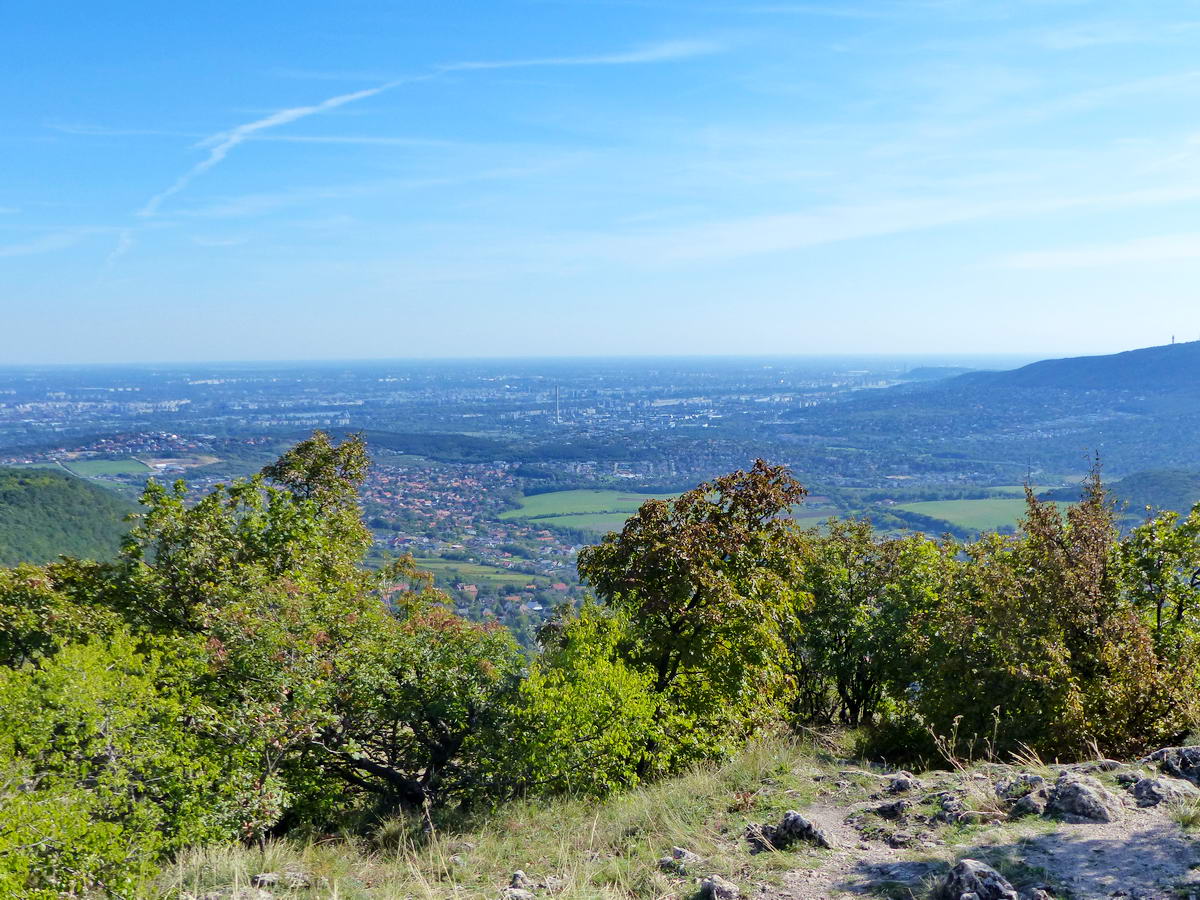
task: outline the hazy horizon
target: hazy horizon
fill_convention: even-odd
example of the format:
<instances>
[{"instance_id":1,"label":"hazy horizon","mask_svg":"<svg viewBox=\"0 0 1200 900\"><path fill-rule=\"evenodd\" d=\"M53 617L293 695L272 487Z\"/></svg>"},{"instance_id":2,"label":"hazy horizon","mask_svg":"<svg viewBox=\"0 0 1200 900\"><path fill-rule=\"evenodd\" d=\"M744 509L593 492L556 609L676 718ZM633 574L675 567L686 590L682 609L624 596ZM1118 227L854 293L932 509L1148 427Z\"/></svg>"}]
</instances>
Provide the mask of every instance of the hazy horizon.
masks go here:
<instances>
[{"instance_id":1,"label":"hazy horizon","mask_svg":"<svg viewBox=\"0 0 1200 900\"><path fill-rule=\"evenodd\" d=\"M858 361L917 366L924 365L955 367L986 363L1002 363L1013 367L1048 358L1040 354L1000 352L984 353L909 353L897 352L847 353L816 353L644 354L617 354L562 356L435 356L280 359L197 358L193 359L104 361L14 362L0 361L0 370L96 368L118 369L124 367L132 369L188 367L192 366L281 368L312 366L434 365L515 364L585 365L591 363L661 363L696 361L717 363L776 362L848 363Z\"/></svg>"}]
</instances>

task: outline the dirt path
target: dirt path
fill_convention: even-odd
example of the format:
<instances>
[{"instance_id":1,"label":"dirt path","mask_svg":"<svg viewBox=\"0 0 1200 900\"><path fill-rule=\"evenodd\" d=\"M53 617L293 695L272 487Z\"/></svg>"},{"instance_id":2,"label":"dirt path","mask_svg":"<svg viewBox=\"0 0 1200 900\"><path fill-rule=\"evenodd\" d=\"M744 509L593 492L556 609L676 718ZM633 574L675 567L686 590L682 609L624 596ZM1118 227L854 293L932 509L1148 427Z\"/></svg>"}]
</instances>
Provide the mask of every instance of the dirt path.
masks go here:
<instances>
[{"instance_id":1,"label":"dirt path","mask_svg":"<svg viewBox=\"0 0 1200 900\"><path fill-rule=\"evenodd\" d=\"M826 854L818 867L788 872L779 886L761 888L757 900L832 900L865 896L923 898L951 864L964 857L991 861L1002 869L1042 881L1059 898L1078 900L1200 900L1200 867L1200 840L1174 822L1163 807L1141 810L1128 801L1115 822L1076 824L1060 822L1050 826L1045 820L1037 819L983 826L959 833L915 830L919 839L901 849L862 833L862 811L872 804L837 805L820 802L800 812L824 830L836 848Z\"/></svg>"},{"instance_id":2,"label":"dirt path","mask_svg":"<svg viewBox=\"0 0 1200 900\"><path fill-rule=\"evenodd\" d=\"M1161 814L1128 809L1120 821L1106 824L1063 825L1054 833L1033 838L1023 843L1023 860L1052 873L1056 880L1078 898L1122 897L1131 900L1165 900L1187 896L1188 892L1176 889L1188 879L1189 870L1200 861L1197 842Z\"/></svg>"}]
</instances>

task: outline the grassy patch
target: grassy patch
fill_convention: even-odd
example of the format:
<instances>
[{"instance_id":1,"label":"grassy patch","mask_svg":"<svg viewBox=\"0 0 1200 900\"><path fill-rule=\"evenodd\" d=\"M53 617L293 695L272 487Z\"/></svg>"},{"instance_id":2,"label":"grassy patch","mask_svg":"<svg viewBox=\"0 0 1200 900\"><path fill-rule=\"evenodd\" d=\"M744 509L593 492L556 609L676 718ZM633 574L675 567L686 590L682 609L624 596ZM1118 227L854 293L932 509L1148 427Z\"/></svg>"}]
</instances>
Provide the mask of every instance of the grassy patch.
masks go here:
<instances>
[{"instance_id":1,"label":"grassy patch","mask_svg":"<svg viewBox=\"0 0 1200 900\"><path fill-rule=\"evenodd\" d=\"M546 803L515 803L493 814L480 829L421 838L419 823L399 820L383 824L373 841L348 837L303 843L277 842L261 850L233 846L187 851L146 894L160 897L182 891L197 893L247 885L255 872L301 871L315 879L316 885L281 896L389 899L396 898L494 900L518 868L536 883L552 878L560 885L553 895L565 899L690 897L698 876L716 872L736 883L771 881L780 873L815 864L822 852L805 848L797 852L750 854L742 833L747 824L775 819L786 809L804 805L812 790L817 758L810 748L782 737L760 743L723 765L710 765L676 780L638 789L602 802L568 800ZM656 861L680 845L702 856L705 862L684 876L661 872Z\"/></svg>"},{"instance_id":2,"label":"grassy patch","mask_svg":"<svg viewBox=\"0 0 1200 900\"><path fill-rule=\"evenodd\" d=\"M898 509L940 519L960 527L976 530L990 530L1005 526L1015 526L1026 513L1026 503L1024 499L994 497L982 499L925 501L898 505Z\"/></svg>"},{"instance_id":3,"label":"grassy patch","mask_svg":"<svg viewBox=\"0 0 1200 900\"><path fill-rule=\"evenodd\" d=\"M432 557L414 559L417 566L438 576L459 578L465 582L484 583L496 586L509 586L521 588L529 584L543 585L547 583L546 579L524 573L513 572L503 568L484 564Z\"/></svg>"},{"instance_id":4,"label":"grassy patch","mask_svg":"<svg viewBox=\"0 0 1200 900\"><path fill-rule=\"evenodd\" d=\"M500 518L526 520L529 525L572 528L600 535L621 529L629 517L648 499L672 497L668 494L643 494L613 490L582 489L551 492L522 497L520 508L502 513Z\"/></svg>"},{"instance_id":5,"label":"grassy patch","mask_svg":"<svg viewBox=\"0 0 1200 900\"><path fill-rule=\"evenodd\" d=\"M1172 805L1167 812L1169 818L1185 829L1192 830L1200 828L1200 800L1191 799L1178 802Z\"/></svg>"},{"instance_id":6,"label":"grassy patch","mask_svg":"<svg viewBox=\"0 0 1200 900\"><path fill-rule=\"evenodd\" d=\"M63 462L63 466L74 474L83 477L90 477L106 475L130 475L149 474L152 470L139 460L130 458L117 460L97 459L77 459Z\"/></svg>"}]
</instances>

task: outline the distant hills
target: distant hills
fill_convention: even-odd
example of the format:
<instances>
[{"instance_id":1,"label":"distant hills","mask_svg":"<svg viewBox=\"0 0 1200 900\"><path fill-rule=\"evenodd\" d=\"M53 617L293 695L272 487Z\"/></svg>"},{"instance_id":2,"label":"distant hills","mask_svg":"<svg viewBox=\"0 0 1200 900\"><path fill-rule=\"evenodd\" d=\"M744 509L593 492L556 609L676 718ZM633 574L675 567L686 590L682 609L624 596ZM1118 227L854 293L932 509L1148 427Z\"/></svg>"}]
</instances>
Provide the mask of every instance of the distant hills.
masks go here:
<instances>
[{"instance_id":1,"label":"distant hills","mask_svg":"<svg viewBox=\"0 0 1200 900\"><path fill-rule=\"evenodd\" d=\"M996 388L1010 387L1079 390L1127 390L1200 393L1200 341L1189 342L1139 349L1108 355L1042 360L1011 371L966 373L955 379L959 386L968 385Z\"/></svg>"},{"instance_id":2,"label":"distant hills","mask_svg":"<svg viewBox=\"0 0 1200 900\"><path fill-rule=\"evenodd\" d=\"M1143 518L1146 508L1150 507L1156 510L1171 510L1186 514L1200 499L1200 472L1179 470L1149 470L1131 474L1108 485L1108 490L1126 517L1137 519ZM1077 501L1081 495L1078 488L1062 488L1039 494L1044 499L1071 502Z\"/></svg>"},{"instance_id":3,"label":"distant hills","mask_svg":"<svg viewBox=\"0 0 1200 900\"><path fill-rule=\"evenodd\" d=\"M1105 471L1123 474L1153 470L1200 471L1200 341L1140 349L1111 355L1045 360L1008 371L977 371L946 378L915 380L884 390L859 392L845 402L793 410L791 420L779 429L800 446L817 441L874 461L884 474L907 476L944 472L975 479L998 478L1017 484L1026 478L1074 479L1086 472L1098 454Z\"/></svg>"},{"instance_id":4,"label":"distant hills","mask_svg":"<svg viewBox=\"0 0 1200 900\"><path fill-rule=\"evenodd\" d=\"M905 373L903 377L904 381L934 381L953 377L975 371L968 368L956 366L927 366L914 368Z\"/></svg>"},{"instance_id":5,"label":"distant hills","mask_svg":"<svg viewBox=\"0 0 1200 900\"><path fill-rule=\"evenodd\" d=\"M22 562L47 562L63 554L82 558L107 559L116 555L128 524L122 520L136 507L112 492L64 472L51 469L0 467L0 565L9 566Z\"/></svg>"}]
</instances>

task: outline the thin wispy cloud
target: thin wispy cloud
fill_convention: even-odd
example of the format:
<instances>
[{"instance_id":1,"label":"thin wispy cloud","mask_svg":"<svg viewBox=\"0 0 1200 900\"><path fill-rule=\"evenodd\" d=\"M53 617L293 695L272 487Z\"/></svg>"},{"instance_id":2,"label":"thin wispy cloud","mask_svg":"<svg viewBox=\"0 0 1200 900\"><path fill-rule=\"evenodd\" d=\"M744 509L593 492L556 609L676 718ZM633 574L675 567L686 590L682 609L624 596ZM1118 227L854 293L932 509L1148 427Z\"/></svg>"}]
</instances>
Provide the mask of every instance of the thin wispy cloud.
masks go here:
<instances>
[{"instance_id":1,"label":"thin wispy cloud","mask_svg":"<svg viewBox=\"0 0 1200 900\"><path fill-rule=\"evenodd\" d=\"M237 146L269 130L376 96L404 84L430 80L447 73L480 70L567 66L611 66L645 64L680 60L718 52L720 46L710 41L668 41L618 53L594 55L550 57L492 61L464 61L438 65L425 74L391 80L375 87L337 95L311 105L288 108L212 136L200 142L198 146L208 148L208 156L195 165L164 190L150 198L135 214L143 218L153 218L166 200L182 191L198 177L221 163Z\"/></svg>"},{"instance_id":2,"label":"thin wispy cloud","mask_svg":"<svg viewBox=\"0 0 1200 900\"><path fill-rule=\"evenodd\" d=\"M253 136L250 140L282 143L381 146L439 148L461 146L462 142L441 139L395 136L343 135L279 135L263 134Z\"/></svg>"},{"instance_id":3,"label":"thin wispy cloud","mask_svg":"<svg viewBox=\"0 0 1200 900\"><path fill-rule=\"evenodd\" d=\"M203 206L181 210L178 214L190 218L248 218L323 201L342 201L358 198L386 195L424 189L521 178L542 173L555 166L557 161L552 160L542 164L534 163L518 166L490 168L437 177L373 179L349 183L299 188L284 191L256 193L224 198Z\"/></svg>"},{"instance_id":4,"label":"thin wispy cloud","mask_svg":"<svg viewBox=\"0 0 1200 900\"><path fill-rule=\"evenodd\" d=\"M1059 51L1068 51L1120 45L1165 43L1193 34L1200 26L1199 22L1179 22L1168 25L1160 22L1152 23L1140 23L1124 21L1099 21L1034 32L1034 43L1047 49Z\"/></svg>"},{"instance_id":5,"label":"thin wispy cloud","mask_svg":"<svg viewBox=\"0 0 1200 900\"><path fill-rule=\"evenodd\" d=\"M336 95L316 104L285 109L206 139L200 144L209 148L208 156L185 173L166 189L152 197L136 214L141 217L153 217L165 200L181 191L197 177L210 170L224 160L233 149L259 132L300 120L304 118L380 94L410 79L405 79L386 83L377 87Z\"/></svg>"},{"instance_id":6,"label":"thin wispy cloud","mask_svg":"<svg viewBox=\"0 0 1200 900\"><path fill-rule=\"evenodd\" d=\"M72 229L47 234L27 240L0 246L0 258L7 258L20 257L56 251L70 247L80 242L87 232L81 229Z\"/></svg>"},{"instance_id":7,"label":"thin wispy cloud","mask_svg":"<svg viewBox=\"0 0 1200 900\"><path fill-rule=\"evenodd\" d=\"M207 137L204 134L174 130L140 128L120 128L74 122L64 122L52 120L45 123L47 128L65 134L81 136L106 137L148 136L198 139Z\"/></svg>"},{"instance_id":8,"label":"thin wispy cloud","mask_svg":"<svg viewBox=\"0 0 1200 900\"><path fill-rule=\"evenodd\" d=\"M101 279L114 267L118 260L126 254L134 247L136 242L134 238L133 229L127 228L119 232L116 244L103 263L100 272Z\"/></svg>"},{"instance_id":9,"label":"thin wispy cloud","mask_svg":"<svg viewBox=\"0 0 1200 900\"><path fill-rule=\"evenodd\" d=\"M574 56L485 61L464 61L446 64L437 67L436 71L446 72L516 68L631 65L682 60L719 52L721 45L710 41L670 41L651 45L625 52L587 56Z\"/></svg>"},{"instance_id":10,"label":"thin wispy cloud","mask_svg":"<svg viewBox=\"0 0 1200 900\"><path fill-rule=\"evenodd\" d=\"M431 138L408 136L339 135L302 135L274 134L262 132L248 134L244 140L259 142L363 145L434 147L456 146L462 142ZM214 138L206 133L135 128L119 128L83 123L46 122L46 127L61 133L79 136L104 137L133 137L150 136L193 139L199 142L196 146L207 146Z\"/></svg>"},{"instance_id":11,"label":"thin wispy cloud","mask_svg":"<svg viewBox=\"0 0 1200 900\"><path fill-rule=\"evenodd\" d=\"M1035 251L1013 255L1001 261L1001 267L1028 270L1075 269L1187 261L1200 261L1200 231L1133 239L1128 241L1048 251Z\"/></svg>"}]
</instances>

